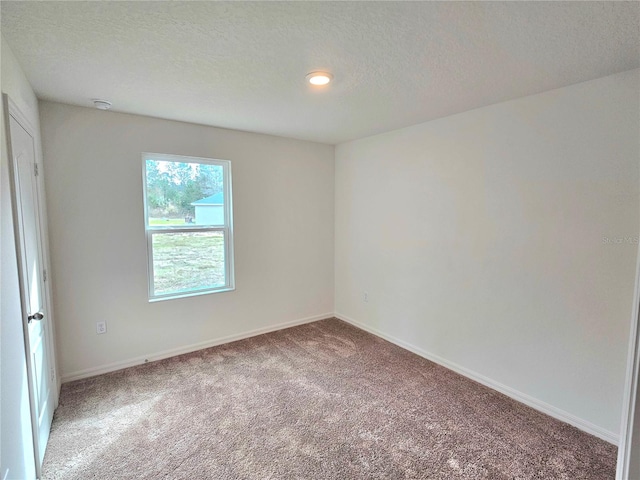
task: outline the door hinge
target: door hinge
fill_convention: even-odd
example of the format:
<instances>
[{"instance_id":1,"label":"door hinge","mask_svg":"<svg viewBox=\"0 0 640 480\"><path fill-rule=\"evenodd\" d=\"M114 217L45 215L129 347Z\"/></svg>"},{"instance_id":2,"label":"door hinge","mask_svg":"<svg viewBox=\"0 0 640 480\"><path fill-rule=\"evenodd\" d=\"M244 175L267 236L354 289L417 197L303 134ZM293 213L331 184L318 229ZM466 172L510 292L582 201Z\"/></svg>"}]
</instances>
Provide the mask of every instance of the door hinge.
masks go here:
<instances>
[{"instance_id":1,"label":"door hinge","mask_svg":"<svg viewBox=\"0 0 640 480\"><path fill-rule=\"evenodd\" d=\"M34 175L37 176L39 175L38 164L36 163L34 163Z\"/></svg>"},{"instance_id":2,"label":"door hinge","mask_svg":"<svg viewBox=\"0 0 640 480\"><path fill-rule=\"evenodd\" d=\"M51 376L51 381L52 383L55 379L55 372L53 368L53 366L50 370Z\"/></svg>"},{"instance_id":3,"label":"door hinge","mask_svg":"<svg viewBox=\"0 0 640 480\"><path fill-rule=\"evenodd\" d=\"M46 282L47 280L47 270L45 269L43 269L43 281Z\"/></svg>"}]
</instances>

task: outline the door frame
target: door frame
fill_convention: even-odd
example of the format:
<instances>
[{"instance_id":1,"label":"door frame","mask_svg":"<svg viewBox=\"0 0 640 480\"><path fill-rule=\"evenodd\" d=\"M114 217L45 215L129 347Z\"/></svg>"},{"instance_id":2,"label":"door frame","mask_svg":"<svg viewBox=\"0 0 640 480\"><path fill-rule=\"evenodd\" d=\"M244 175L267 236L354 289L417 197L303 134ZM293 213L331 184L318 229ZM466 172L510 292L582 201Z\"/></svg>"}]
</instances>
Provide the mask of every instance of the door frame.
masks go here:
<instances>
[{"instance_id":1,"label":"door frame","mask_svg":"<svg viewBox=\"0 0 640 480\"><path fill-rule=\"evenodd\" d=\"M627 363L622 410L621 428L619 441L616 476L616 480L625 480L629 478L631 465L632 448L634 443L640 444L640 439L633 439L633 433L635 416L640 414L636 409L638 398L638 387L640 371L640 245L639 247L636 262L636 272L633 302Z\"/></svg>"},{"instance_id":2,"label":"door frame","mask_svg":"<svg viewBox=\"0 0 640 480\"><path fill-rule=\"evenodd\" d=\"M17 198L16 175L16 169L11 138L11 116L31 137L33 142L34 158L40 169L35 181L38 194L38 228L40 233L39 244L39 254L42 266L47 273L47 278L43 280L43 298L46 310L46 315L44 319L48 333L45 340L49 365L53 373L50 386L53 390L53 410L57 407L59 399L59 379L55 347L50 282L50 273L46 224L43 210L44 204L44 192L41 173L42 161L41 149L36 134L36 130L27 117L7 94L3 93L2 98L5 127L5 136L7 144L9 182L12 205L12 217L14 229L14 241L16 250L21 308L21 316L27 373L31 423L32 440L34 451L34 461L37 478L41 477L41 471L38 424L35 400L35 390L31 360L28 321L27 317L28 303L24 289L24 270L22 245L19 228L19 213Z\"/></svg>"}]
</instances>

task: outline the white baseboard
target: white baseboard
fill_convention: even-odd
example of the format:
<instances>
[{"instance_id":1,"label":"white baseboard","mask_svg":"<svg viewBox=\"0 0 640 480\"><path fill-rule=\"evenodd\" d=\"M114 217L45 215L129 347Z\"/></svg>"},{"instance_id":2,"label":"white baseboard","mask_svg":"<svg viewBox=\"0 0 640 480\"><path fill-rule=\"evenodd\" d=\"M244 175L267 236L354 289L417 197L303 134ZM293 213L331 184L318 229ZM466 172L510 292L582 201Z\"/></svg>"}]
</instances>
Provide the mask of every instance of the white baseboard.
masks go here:
<instances>
[{"instance_id":1,"label":"white baseboard","mask_svg":"<svg viewBox=\"0 0 640 480\"><path fill-rule=\"evenodd\" d=\"M188 353L207 348L220 345L291 327L334 317L333 312L314 316L282 323L248 331L241 333L197 343L177 348L149 354L122 361L82 370L62 375L61 380L65 383L123 369L134 366L175 356Z\"/></svg>"},{"instance_id":2,"label":"white baseboard","mask_svg":"<svg viewBox=\"0 0 640 480\"><path fill-rule=\"evenodd\" d=\"M491 379L485 376L449 361L439 356L426 351L409 343L384 333L377 329L364 324L340 313L334 313L335 317L352 325L384 339L429 360L434 362L503 394L532 408L564 422L615 445L619 443L619 435L551 405Z\"/></svg>"},{"instance_id":3,"label":"white baseboard","mask_svg":"<svg viewBox=\"0 0 640 480\"><path fill-rule=\"evenodd\" d=\"M340 313L328 313L282 323L220 338L141 356L127 360L73 372L62 376L62 383L65 383L106 373L203 349L287 328L333 317L337 318L399 346L429 360L486 386L528 406L615 445L619 443L619 435L607 430L567 412L491 379L485 376L461 366L367 325Z\"/></svg>"}]
</instances>

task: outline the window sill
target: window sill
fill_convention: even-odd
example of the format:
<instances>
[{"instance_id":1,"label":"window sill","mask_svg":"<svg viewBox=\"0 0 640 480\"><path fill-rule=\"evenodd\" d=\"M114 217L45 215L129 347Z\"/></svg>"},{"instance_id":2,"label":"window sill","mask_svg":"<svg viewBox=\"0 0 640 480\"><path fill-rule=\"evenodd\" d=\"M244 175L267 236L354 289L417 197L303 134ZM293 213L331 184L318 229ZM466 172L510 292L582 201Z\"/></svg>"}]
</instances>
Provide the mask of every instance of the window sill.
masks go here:
<instances>
[{"instance_id":1,"label":"window sill","mask_svg":"<svg viewBox=\"0 0 640 480\"><path fill-rule=\"evenodd\" d=\"M229 287L218 289L201 291L171 295L166 296L149 298L149 303L153 303L162 301L178 299L199 296L234 291L236 286L231 286L233 287Z\"/></svg>"}]
</instances>

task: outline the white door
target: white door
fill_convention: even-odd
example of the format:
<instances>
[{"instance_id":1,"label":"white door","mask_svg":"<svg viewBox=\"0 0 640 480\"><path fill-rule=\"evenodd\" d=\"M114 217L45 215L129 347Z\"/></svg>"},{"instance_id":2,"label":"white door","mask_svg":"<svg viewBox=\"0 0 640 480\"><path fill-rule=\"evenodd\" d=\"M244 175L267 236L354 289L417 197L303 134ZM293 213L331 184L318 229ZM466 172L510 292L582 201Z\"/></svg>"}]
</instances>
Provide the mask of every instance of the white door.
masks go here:
<instances>
[{"instance_id":1,"label":"white door","mask_svg":"<svg viewBox=\"0 0 640 480\"><path fill-rule=\"evenodd\" d=\"M29 127L15 108L11 105L9 109L9 120L10 136L9 149L12 165L14 211L23 315L27 334L26 338L32 412L37 471L40 471L50 430L54 407L53 383L54 373L49 347L50 323L47 316L44 288L44 276L40 222L38 175L34 138Z\"/></svg>"}]
</instances>

